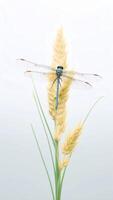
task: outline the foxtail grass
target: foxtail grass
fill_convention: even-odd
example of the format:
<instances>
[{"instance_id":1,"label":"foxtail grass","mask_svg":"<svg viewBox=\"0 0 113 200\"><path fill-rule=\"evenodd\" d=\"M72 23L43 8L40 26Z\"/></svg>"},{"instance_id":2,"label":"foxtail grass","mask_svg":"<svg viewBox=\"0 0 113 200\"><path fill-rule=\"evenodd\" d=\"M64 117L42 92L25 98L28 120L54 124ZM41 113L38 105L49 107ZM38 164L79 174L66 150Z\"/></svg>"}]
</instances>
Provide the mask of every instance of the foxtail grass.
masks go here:
<instances>
[{"instance_id":1,"label":"foxtail grass","mask_svg":"<svg viewBox=\"0 0 113 200\"><path fill-rule=\"evenodd\" d=\"M82 132L85 124L91 112L95 106L101 99L102 97L97 100L91 107L86 115L86 117L69 133L65 139L63 144L61 143L63 135L65 136L64 134L66 130L67 120L67 111L66 107L69 95L69 91L72 83L72 79L64 79L60 88L59 92L59 96L58 109L56 109L56 82L51 88L51 85L55 78L55 74L50 73L47 78L48 78L48 99L49 113L51 118L52 118L54 125L54 130L52 130L49 124L43 108L43 106L40 100L37 88L36 89L35 83L32 77L31 78L33 86L33 96L35 104L43 126L45 136L46 136L48 148L49 148L50 156L51 160L51 169L50 169L48 168L47 163L43 155L42 150L38 141L37 133L35 131L33 127L33 125L31 125L32 133L33 133L40 156L46 173L50 187L52 200L61 200L62 187L63 185L64 179L66 172L66 170L69 165L70 160L73 153L76 147ZM63 68L67 68L67 54L65 38L64 35L62 27L58 32L56 38L54 47L53 52L53 59L51 65L54 68L59 65L65 67ZM50 173L50 172L52 168L52 172L50 175ZM54 179L51 177L54 176Z\"/></svg>"}]
</instances>

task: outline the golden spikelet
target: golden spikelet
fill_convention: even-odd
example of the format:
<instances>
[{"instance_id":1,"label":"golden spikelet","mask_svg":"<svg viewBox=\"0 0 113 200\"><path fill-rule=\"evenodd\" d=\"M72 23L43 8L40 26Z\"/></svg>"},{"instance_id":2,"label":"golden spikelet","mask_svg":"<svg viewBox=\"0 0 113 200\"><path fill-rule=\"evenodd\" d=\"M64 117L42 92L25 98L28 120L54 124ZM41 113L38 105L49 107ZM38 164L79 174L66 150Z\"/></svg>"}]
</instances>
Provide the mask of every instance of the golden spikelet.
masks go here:
<instances>
[{"instance_id":1,"label":"golden spikelet","mask_svg":"<svg viewBox=\"0 0 113 200\"><path fill-rule=\"evenodd\" d=\"M53 82L56 78L56 74L54 73L50 73L48 77L49 83L48 90L48 94L49 110L50 114L55 122L56 128L54 135L55 140L59 140L61 135L64 131L65 130L66 118L66 104L68 97L68 93L72 80L63 77L63 82L62 80L61 86L59 90L59 97L58 108L56 112L56 82L53 86L52 84ZM53 51L53 58L51 66L56 69L56 67L59 65L64 67L62 68L66 68L67 66L67 56L66 45L63 30L64 29L60 28L57 34Z\"/></svg>"},{"instance_id":2,"label":"golden spikelet","mask_svg":"<svg viewBox=\"0 0 113 200\"><path fill-rule=\"evenodd\" d=\"M63 30L64 29L60 28L57 33L55 42L53 52L53 58L51 66L56 69L57 66L60 65L64 67L65 69L67 66L67 58L66 47L64 35ZM56 108L56 84L55 84L52 86L53 81L55 80L56 76L54 73L50 73L48 77L49 84L48 87L48 93L49 109L50 115L51 115L53 119L55 119L56 111L55 106Z\"/></svg>"},{"instance_id":3,"label":"golden spikelet","mask_svg":"<svg viewBox=\"0 0 113 200\"><path fill-rule=\"evenodd\" d=\"M49 83L48 90L48 98L49 108L49 112L53 119L55 120L56 110L55 111L56 101L56 89L55 85L57 84L54 84L51 88L51 86Z\"/></svg>"},{"instance_id":4,"label":"golden spikelet","mask_svg":"<svg viewBox=\"0 0 113 200\"><path fill-rule=\"evenodd\" d=\"M58 31L56 37L56 39L54 45L53 54L52 67L55 67L55 69L57 65L60 65L64 67L62 68L66 68L67 66L67 57L66 44L64 34L63 28L61 27Z\"/></svg>"},{"instance_id":5,"label":"golden spikelet","mask_svg":"<svg viewBox=\"0 0 113 200\"><path fill-rule=\"evenodd\" d=\"M56 130L54 136L55 140L58 140L56 141L60 140L60 136L61 136L65 129L66 119L66 103L68 99L68 93L71 83L71 78L70 80L66 79L68 80L64 80L62 87L60 88L59 99L58 109L55 116L56 126Z\"/></svg>"},{"instance_id":6,"label":"golden spikelet","mask_svg":"<svg viewBox=\"0 0 113 200\"><path fill-rule=\"evenodd\" d=\"M63 145L62 150L63 154L66 155L70 155L73 151L77 143L77 141L81 133L82 127L82 125L78 125L77 129L76 127L74 131L67 136L66 140Z\"/></svg>"},{"instance_id":7,"label":"golden spikelet","mask_svg":"<svg viewBox=\"0 0 113 200\"><path fill-rule=\"evenodd\" d=\"M60 161L59 162L59 167L60 171L64 168L68 166L69 162L69 159L64 159Z\"/></svg>"},{"instance_id":8,"label":"golden spikelet","mask_svg":"<svg viewBox=\"0 0 113 200\"><path fill-rule=\"evenodd\" d=\"M66 112L63 111L62 114L57 114L56 117L56 129L54 135L54 139L58 141L59 141L61 136L65 129L66 117Z\"/></svg>"}]
</instances>

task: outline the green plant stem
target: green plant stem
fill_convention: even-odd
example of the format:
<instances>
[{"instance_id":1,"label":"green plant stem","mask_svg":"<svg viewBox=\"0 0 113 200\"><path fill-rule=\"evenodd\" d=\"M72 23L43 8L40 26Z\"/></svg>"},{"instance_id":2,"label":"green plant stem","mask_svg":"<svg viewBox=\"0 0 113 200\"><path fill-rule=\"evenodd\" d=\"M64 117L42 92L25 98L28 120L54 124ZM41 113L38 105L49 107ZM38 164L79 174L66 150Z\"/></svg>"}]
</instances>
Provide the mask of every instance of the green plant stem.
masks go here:
<instances>
[{"instance_id":1,"label":"green plant stem","mask_svg":"<svg viewBox=\"0 0 113 200\"><path fill-rule=\"evenodd\" d=\"M66 166L63 171L62 173L60 185L60 189L59 194L61 199L61 195L63 183L66 171L68 166ZM70 154L69 159L70 160L72 155L73 154Z\"/></svg>"},{"instance_id":2,"label":"green plant stem","mask_svg":"<svg viewBox=\"0 0 113 200\"><path fill-rule=\"evenodd\" d=\"M60 200L60 194L59 196L60 186L60 176L59 163L59 142L57 141L55 141L55 162L56 174L55 187L56 200Z\"/></svg>"},{"instance_id":3,"label":"green plant stem","mask_svg":"<svg viewBox=\"0 0 113 200\"><path fill-rule=\"evenodd\" d=\"M59 173L58 186L58 200L62 199L61 198L61 194L60 196L61 191L60 193L61 189L61 172Z\"/></svg>"},{"instance_id":4,"label":"green plant stem","mask_svg":"<svg viewBox=\"0 0 113 200\"><path fill-rule=\"evenodd\" d=\"M54 192L53 189L52 184L48 170L44 159L42 153L40 146L38 141L33 127L31 123L31 128L36 142L37 146L38 149L42 160L42 162L44 166L48 179L50 186L52 194L53 200L55 200Z\"/></svg>"},{"instance_id":5,"label":"green plant stem","mask_svg":"<svg viewBox=\"0 0 113 200\"><path fill-rule=\"evenodd\" d=\"M60 197L61 195L62 187L64 178L66 171L67 167L65 167L63 171L63 173L61 178L60 191Z\"/></svg>"},{"instance_id":6,"label":"green plant stem","mask_svg":"<svg viewBox=\"0 0 113 200\"><path fill-rule=\"evenodd\" d=\"M58 142L56 140L55 145L55 164L56 174L55 178L56 176L55 183L55 188L56 200L57 200L57 188L58 174Z\"/></svg>"},{"instance_id":7,"label":"green plant stem","mask_svg":"<svg viewBox=\"0 0 113 200\"><path fill-rule=\"evenodd\" d=\"M51 145L49 140L48 135L46 131L46 128L42 117L41 112L39 108L37 100L35 96L35 94L33 94L34 99L36 104L37 109L42 123L45 133L48 144L50 152L52 162L54 173L55 176L55 166L53 156Z\"/></svg>"}]
</instances>

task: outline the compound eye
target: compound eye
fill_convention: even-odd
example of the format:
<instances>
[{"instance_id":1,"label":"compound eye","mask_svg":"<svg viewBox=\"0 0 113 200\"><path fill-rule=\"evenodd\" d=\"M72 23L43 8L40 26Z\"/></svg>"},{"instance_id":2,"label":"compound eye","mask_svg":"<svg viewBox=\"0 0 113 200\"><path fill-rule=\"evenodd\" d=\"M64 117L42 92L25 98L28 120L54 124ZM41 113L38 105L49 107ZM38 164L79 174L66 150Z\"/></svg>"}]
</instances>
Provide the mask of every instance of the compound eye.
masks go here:
<instances>
[{"instance_id":1,"label":"compound eye","mask_svg":"<svg viewBox=\"0 0 113 200\"><path fill-rule=\"evenodd\" d=\"M63 69L63 67L61 66L56 67L59 69Z\"/></svg>"}]
</instances>

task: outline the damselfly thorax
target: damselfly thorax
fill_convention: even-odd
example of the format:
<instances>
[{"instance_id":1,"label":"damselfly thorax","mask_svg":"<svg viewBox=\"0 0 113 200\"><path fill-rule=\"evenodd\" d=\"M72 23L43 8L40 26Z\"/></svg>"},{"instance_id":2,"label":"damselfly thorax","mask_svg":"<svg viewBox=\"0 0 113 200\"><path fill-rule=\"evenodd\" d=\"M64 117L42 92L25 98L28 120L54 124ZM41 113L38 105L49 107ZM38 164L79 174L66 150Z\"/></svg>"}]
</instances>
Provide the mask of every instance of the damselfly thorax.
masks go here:
<instances>
[{"instance_id":1,"label":"damselfly thorax","mask_svg":"<svg viewBox=\"0 0 113 200\"><path fill-rule=\"evenodd\" d=\"M61 77L63 74L63 67L61 66L57 66L56 71L57 78L61 78Z\"/></svg>"}]
</instances>

